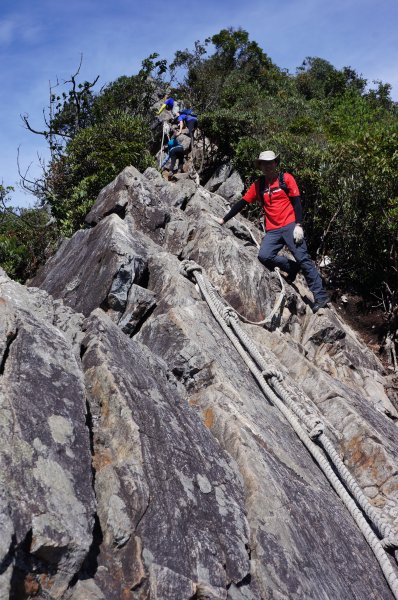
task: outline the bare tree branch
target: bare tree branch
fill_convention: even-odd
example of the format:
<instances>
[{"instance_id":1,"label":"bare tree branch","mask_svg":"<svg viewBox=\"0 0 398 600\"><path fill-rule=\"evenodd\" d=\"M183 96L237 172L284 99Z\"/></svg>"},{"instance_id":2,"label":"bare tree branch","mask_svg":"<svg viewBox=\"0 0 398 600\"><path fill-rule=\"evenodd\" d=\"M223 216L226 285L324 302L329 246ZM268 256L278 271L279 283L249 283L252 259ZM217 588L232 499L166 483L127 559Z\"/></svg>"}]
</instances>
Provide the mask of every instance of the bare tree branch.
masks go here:
<instances>
[{"instance_id":1,"label":"bare tree branch","mask_svg":"<svg viewBox=\"0 0 398 600\"><path fill-rule=\"evenodd\" d=\"M24 114L26 115L21 115L20 114L21 118L25 124L26 128L33 133L38 135L42 135L46 137L48 136L48 132L46 131L39 131L34 129L30 124L28 120L29 116L28 114Z\"/></svg>"}]
</instances>

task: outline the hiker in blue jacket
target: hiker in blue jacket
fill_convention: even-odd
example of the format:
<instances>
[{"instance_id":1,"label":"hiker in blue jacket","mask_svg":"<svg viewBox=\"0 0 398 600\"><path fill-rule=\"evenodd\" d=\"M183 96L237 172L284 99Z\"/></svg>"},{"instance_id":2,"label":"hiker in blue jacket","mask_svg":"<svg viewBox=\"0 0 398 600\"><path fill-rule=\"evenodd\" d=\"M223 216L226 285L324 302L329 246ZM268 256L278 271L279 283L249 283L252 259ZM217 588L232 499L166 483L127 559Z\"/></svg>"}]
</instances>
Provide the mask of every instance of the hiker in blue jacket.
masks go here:
<instances>
[{"instance_id":1,"label":"hiker in blue jacket","mask_svg":"<svg viewBox=\"0 0 398 600\"><path fill-rule=\"evenodd\" d=\"M175 101L173 98L169 97L167 97L162 105L156 114L159 115L161 114L164 109L166 109L170 111L172 111L174 106Z\"/></svg>"},{"instance_id":2,"label":"hiker in blue jacket","mask_svg":"<svg viewBox=\"0 0 398 600\"><path fill-rule=\"evenodd\" d=\"M193 113L192 109L184 109L179 112L177 116L177 121L179 124L179 134L181 134L184 127L187 127L191 138L191 146L193 149L193 138L194 132L197 127L198 121L197 115Z\"/></svg>"},{"instance_id":3,"label":"hiker in blue jacket","mask_svg":"<svg viewBox=\"0 0 398 600\"><path fill-rule=\"evenodd\" d=\"M160 166L161 172L171 158L170 169L170 175L172 176L174 172L176 162L178 159L178 171L183 172L184 158L184 148L178 140L178 132L173 132L168 142L167 143L168 153Z\"/></svg>"}]
</instances>

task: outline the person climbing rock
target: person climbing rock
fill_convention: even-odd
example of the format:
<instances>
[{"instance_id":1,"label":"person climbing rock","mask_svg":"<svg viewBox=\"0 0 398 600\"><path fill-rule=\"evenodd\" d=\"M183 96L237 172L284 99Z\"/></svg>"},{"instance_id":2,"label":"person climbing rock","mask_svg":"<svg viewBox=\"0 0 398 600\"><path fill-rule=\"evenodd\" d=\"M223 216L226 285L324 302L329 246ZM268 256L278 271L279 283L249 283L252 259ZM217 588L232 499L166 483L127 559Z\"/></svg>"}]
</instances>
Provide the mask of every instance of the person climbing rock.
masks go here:
<instances>
[{"instance_id":1,"label":"person climbing rock","mask_svg":"<svg viewBox=\"0 0 398 600\"><path fill-rule=\"evenodd\" d=\"M187 127L188 129L191 140L191 148L193 148L193 140L194 132L198 125L198 119L196 114L190 109L185 109L180 111L177 115L177 123L179 123L179 134L181 134L184 127Z\"/></svg>"},{"instance_id":2,"label":"person climbing rock","mask_svg":"<svg viewBox=\"0 0 398 600\"><path fill-rule=\"evenodd\" d=\"M288 173L278 173L280 156L269 150L260 153L259 157L255 161L255 166L261 170L263 175L252 184L242 199L235 203L227 214L218 222L222 225L241 211L248 204L252 203L259 199L263 202L266 234L263 240L259 251L258 258L266 267L272 270L277 266L286 273L286 280L292 284L301 268L308 286L314 296L313 313L326 306L330 301L323 284L321 277L309 255L302 225L302 206L299 189L293 176ZM278 254L285 244L294 256L295 261Z\"/></svg>"},{"instance_id":3,"label":"person climbing rock","mask_svg":"<svg viewBox=\"0 0 398 600\"><path fill-rule=\"evenodd\" d=\"M175 103L175 101L174 99L170 97L166 97L166 98L164 102L156 114L159 115L163 112L164 108L165 109L172 111Z\"/></svg>"},{"instance_id":4,"label":"person climbing rock","mask_svg":"<svg viewBox=\"0 0 398 600\"><path fill-rule=\"evenodd\" d=\"M171 160L170 167L170 172L169 177L171 178L173 176L176 163L178 159L178 170L183 173L184 157L184 148L178 140L178 132L172 132L169 140L167 143L167 149L168 153L160 166L160 170L162 171L169 160Z\"/></svg>"}]
</instances>

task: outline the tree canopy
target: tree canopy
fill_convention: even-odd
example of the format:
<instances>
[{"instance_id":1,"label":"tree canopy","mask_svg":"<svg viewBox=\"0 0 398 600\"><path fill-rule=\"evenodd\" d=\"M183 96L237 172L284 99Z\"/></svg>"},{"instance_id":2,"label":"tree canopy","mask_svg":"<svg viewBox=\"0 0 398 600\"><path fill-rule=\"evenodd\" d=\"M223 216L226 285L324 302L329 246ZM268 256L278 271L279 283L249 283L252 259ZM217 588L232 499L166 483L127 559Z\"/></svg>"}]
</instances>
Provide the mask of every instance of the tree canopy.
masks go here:
<instances>
[{"instance_id":1,"label":"tree canopy","mask_svg":"<svg viewBox=\"0 0 398 600\"><path fill-rule=\"evenodd\" d=\"M312 254L318 259L327 254L331 261L328 274L330 285L378 295L381 289L397 290L398 274L398 135L397 104L390 99L391 85L379 81L369 82L351 66L338 69L320 57L306 57L293 75L278 67L258 44L242 29L224 29L201 42L196 40L192 49L179 50L170 64L154 54L143 60L139 73L121 76L94 93L96 79L79 83L80 69L64 85L66 89L58 94L52 93L50 110L44 131L34 130L25 117L25 125L48 139L52 157L41 180L34 188L40 206L47 206L55 219L58 235L70 235L84 224L84 217L101 189L130 163L140 169L155 165L153 155L158 146L157 134L151 126L155 115L154 104L168 92L193 107L200 117L200 130L210 140L212 150L207 154L202 180L222 162L232 162L247 184L256 176L252 161L262 149L270 148L281 153L283 170L291 172L298 182L304 204L306 232Z\"/></svg>"}]
</instances>

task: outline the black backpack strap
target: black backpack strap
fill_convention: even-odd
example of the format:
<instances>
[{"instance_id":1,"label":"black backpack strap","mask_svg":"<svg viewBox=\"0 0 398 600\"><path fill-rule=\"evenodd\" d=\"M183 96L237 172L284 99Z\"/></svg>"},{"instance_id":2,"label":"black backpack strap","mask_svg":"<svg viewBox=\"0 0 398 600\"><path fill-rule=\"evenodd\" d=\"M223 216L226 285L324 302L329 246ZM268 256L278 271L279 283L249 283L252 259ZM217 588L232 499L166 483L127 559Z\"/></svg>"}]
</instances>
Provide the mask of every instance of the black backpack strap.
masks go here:
<instances>
[{"instance_id":1,"label":"black backpack strap","mask_svg":"<svg viewBox=\"0 0 398 600\"><path fill-rule=\"evenodd\" d=\"M278 173L278 184L281 189L289 196L289 192L288 187L285 181L283 172ZM265 178L263 174L258 180L259 184L258 185L258 196L260 200L263 200L264 190L265 192Z\"/></svg>"},{"instance_id":2,"label":"black backpack strap","mask_svg":"<svg viewBox=\"0 0 398 600\"><path fill-rule=\"evenodd\" d=\"M265 178L263 174L259 179L258 195L258 199L262 202L265 189Z\"/></svg>"},{"instance_id":3,"label":"black backpack strap","mask_svg":"<svg viewBox=\"0 0 398 600\"><path fill-rule=\"evenodd\" d=\"M278 176L279 187L285 192L287 196L289 196L289 192L288 187L285 181L283 172L280 172Z\"/></svg>"}]
</instances>

